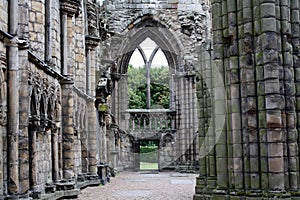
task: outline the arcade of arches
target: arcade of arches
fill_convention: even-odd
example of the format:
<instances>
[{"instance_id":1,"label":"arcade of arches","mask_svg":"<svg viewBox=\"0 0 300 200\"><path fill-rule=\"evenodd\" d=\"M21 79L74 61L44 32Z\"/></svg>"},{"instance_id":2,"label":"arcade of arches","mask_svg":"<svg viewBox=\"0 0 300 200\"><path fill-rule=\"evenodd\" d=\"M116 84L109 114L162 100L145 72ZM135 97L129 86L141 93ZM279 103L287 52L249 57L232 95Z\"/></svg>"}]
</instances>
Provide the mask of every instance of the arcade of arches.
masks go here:
<instances>
[{"instance_id":1,"label":"arcade of arches","mask_svg":"<svg viewBox=\"0 0 300 200\"><path fill-rule=\"evenodd\" d=\"M300 64L299 60L300 28L300 0L103 0L0 0L0 199L54 199L77 196L82 188L92 185L105 184L116 171L140 169L139 145L143 141L155 141L158 146L158 169L199 173L193 199L300 199L299 153L300 107ZM130 109L128 105L128 65L136 48L143 54L140 44L150 38L157 45L150 59L143 57L146 71L146 108ZM150 68L152 59L158 49L163 53L168 63L169 87L169 108L151 108Z\"/></svg>"}]
</instances>

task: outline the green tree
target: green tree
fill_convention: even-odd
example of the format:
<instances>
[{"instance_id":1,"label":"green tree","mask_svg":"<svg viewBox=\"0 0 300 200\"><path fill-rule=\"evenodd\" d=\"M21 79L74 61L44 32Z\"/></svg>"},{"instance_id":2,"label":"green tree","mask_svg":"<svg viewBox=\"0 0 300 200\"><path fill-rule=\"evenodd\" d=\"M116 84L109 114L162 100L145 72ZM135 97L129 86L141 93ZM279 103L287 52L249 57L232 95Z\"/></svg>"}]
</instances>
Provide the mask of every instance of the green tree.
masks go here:
<instances>
[{"instance_id":1,"label":"green tree","mask_svg":"<svg viewBox=\"0 0 300 200\"><path fill-rule=\"evenodd\" d=\"M169 88L169 72L168 67L160 66L162 67L155 67L151 68L151 84L150 88L151 98L150 100L152 108L169 108L169 97L170 93ZM145 67L136 68L129 64L128 69L128 87L129 105L129 109L146 109L146 72Z\"/></svg>"}]
</instances>

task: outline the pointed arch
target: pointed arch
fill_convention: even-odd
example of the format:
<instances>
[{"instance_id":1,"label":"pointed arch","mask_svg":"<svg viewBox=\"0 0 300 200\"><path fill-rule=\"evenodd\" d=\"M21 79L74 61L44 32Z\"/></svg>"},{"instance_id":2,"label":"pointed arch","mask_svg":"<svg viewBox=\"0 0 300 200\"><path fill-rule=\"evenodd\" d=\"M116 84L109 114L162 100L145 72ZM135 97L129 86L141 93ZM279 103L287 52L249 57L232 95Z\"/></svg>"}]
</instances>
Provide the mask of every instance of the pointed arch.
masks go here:
<instances>
[{"instance_id":1,"label":"pointed arch","mask_svg":"<svg viewBox=\"0 0 300 200\"><path fill-rule=\"evenodd\" d=\"M180 41L172 31L167 28L160 23L158 21L154 20L152 16L148 16L143 19L138 21L140 22L136 24L135 28L131 29L124 37L126 38L121 46L119 53L120 57L119 66L119 73L123 74L127 74L127 68L131 57L133 53L145 39L149 38L155 42L164 54L168 62L169 67L174 71L180 71L180 58L183 51L182 45Z\"/></svg>"}]
</instances>

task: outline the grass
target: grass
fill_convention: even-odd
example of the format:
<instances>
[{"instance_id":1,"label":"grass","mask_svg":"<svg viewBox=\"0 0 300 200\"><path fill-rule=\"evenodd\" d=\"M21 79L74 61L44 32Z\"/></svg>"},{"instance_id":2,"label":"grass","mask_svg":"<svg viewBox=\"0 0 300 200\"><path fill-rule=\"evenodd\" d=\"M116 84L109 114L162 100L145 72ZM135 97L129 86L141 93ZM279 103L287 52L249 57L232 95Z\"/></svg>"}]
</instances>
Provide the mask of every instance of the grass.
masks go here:
<instances>
[{"instance_id":1,"label":"grass","mask_svg":"<svg viewBox=\"0 0 300 200\"><path fill-rule=\"evenodd\" d=\"M158 170L158 163L154 163L144 162L140 162L140 169L143 170Z\"/></svg>"}]
</instances>

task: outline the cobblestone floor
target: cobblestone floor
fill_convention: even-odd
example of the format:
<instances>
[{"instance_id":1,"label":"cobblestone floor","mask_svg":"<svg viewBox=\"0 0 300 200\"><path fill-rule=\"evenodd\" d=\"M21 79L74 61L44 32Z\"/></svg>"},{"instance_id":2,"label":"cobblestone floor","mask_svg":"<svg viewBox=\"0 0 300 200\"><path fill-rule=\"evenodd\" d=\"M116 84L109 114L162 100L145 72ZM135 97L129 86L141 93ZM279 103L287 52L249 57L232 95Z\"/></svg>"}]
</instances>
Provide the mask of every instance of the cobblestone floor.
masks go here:
<instances>
[{"instance_id":1,"label":"cobblestone floor","mask_svg":"<svg viewBox=\"0 0 300 200\"><path fill-rule=\"evenodd\" d=\"M111 178L111 182L103 186L91 187L85 189L81 191L81 193L77 199L80 200L97 200L95 199L104 200L175 200L187 200L192 199L195 190L196 180L196 174L185 174L174 172L161 172L157 173L149 172L123 172L119 174L114 178Z\"/></svg>"}]
</instances>

